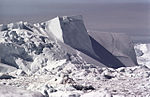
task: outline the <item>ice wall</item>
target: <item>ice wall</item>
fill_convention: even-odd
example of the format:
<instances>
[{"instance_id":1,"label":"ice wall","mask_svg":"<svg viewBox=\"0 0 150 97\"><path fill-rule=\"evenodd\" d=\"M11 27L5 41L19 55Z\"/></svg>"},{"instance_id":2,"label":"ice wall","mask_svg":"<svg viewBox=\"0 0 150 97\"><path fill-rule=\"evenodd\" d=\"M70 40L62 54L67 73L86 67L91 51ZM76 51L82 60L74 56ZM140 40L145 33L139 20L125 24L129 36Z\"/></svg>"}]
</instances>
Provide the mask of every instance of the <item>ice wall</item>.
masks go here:
<instances>
[{"instance_id":1,"label":"ice wall","mask_svg":"<svg viewBox=\"0 0 150 97\"><path fill-rule=\"evenodd\" d=\"M137 61L136 56L134 49L134 47L133 43L127 35L123 33L119 33L103 32L89 32L89 35L92 37L100 44L105 48L113 55L118 59L126 66L133 66L137 65ZM101 50L98 51L101 52Z\"/></svg>"},{"instance_id":2,"label":"ice wall","mask_svg":"<svg viewBox=\"0 0 150 97\"><path fill-rule=\"evenodd\" d=\"M91 42L86 29L83 22L82 16L73 16L69 17L66 16L62 17L57 17L47 22L46 23L47 31L51 32L56 38L72 47L87 54L92 56L96 56L92 48Z\"/></svg>"}]
</instances>

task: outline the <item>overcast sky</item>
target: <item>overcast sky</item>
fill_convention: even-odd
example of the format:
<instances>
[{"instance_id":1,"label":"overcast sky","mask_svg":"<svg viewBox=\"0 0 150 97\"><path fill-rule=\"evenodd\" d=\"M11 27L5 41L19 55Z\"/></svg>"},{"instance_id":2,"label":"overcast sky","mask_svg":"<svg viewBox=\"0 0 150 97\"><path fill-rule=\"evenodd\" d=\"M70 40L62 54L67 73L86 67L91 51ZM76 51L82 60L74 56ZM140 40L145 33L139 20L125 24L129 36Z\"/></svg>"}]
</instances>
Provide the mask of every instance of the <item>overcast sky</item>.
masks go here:
<instances>
[{"instance_id":1,"label":"overcast sky","mask_svg":"<svg viewBox=\"0 0 150 97\"><path fill-rule=\"evenodd\" d=\"M110 3L114 3L123 2L121 3L128 2L150 2L150 0L0 0L2 2L19 2L17 1L22 2L29 2L27 1L33 2L31 1L38 2L63 2L67 3L76 2L81 2L79 3L84 2L86 3L89 2L91 3L92 2L100 2L100 3L104 2L107 3L105 2Z\"/></svg>"},{"instance_id":2,"label":"overcast sky","mask_svg":"<svg viewBox=\"0 0 150 97\"><path fill-rule=\"evenodd\" d=\"M142 36L150 38L147 36L150 35L150 0L0 0L0 24L4 23L4 24L12 22L16 22L21 20L26 21L33 23L39 22L43 22L53 18L56 16L71 15L83 15L86 27L90 30L100 31L113 32L119 32L128 33L134 36L136 35L137 37Z\"/></svg>"}]
</instances>

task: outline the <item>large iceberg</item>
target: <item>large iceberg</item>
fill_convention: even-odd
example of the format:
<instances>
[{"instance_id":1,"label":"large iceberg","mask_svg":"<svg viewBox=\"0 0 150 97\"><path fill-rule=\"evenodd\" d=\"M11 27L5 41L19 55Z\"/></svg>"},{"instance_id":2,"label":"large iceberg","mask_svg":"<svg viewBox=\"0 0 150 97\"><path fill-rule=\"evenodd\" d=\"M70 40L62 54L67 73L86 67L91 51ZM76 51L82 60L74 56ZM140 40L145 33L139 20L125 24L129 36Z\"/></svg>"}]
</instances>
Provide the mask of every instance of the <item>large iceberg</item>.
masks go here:
<instances>
[{"instance_id":1,"label":"large iceberg","mask_svg":"<svg viewBox=\"0 0 150 97\"><path fill-rule=\"evenodd\" d=\"M99 66L102 67L106 66L107 67L117 68L127 66L133 66L137 65L135 52L134 51L133 45L132 43L126 35L122 34L114 33L90 32L88 33L86 29L83 21L82 16L72 16L70 17L64 16L62 17L57 17L53 19L46 22L34 24L32 24L25 22L21 22L13 23L5 25L0 25L0 31L1 29L0 36L0 55L1 63L4 64L0 66L0 68L4 68L9 71L8 67L5 65L8 65L14 67L10 70L14 70L14 68L19 68L28 71L36 72L38 70L53 63L57 63L56 61L62 60L66 59L67 63L69 61L77 63L82 63L84 62L94 64Z\"/></svg>"},{"instance_id":2,"label":"large iceberg","mask_svg":"<svg viewBox=\"0 0 150 97\"><path fill-rule=\"evenodd\" d=\"M88 55L95 56L96 58L96 55L93 50L92 47L92 45L89 37L87 31L83 22L82 16L75 16L69 17L65 16L63 17L57 17L51 20L46 22L45 26L47 31L50 32L58 39L62 42L82 52Z\"/></svg>"},{"instance_id":3,"label":"large iceberg","mask_svg":"<svg viewBox=\"0 0 150 97\"><path fill-rule=\"evenodd\" d=\"M45 23L45 28L48 32L49 33L53 34L55 37L64 43L84 53L107 66L110 67L116 68L124 66L133 66L137 65L135 52L134 49L132 41L131 41L127 35L122 33L98 32L97 33L93 32L88 33L83 22L82 16L73 16L69 17L66 16L62 17L57 17Z\"/></svg>"}]
</instances>

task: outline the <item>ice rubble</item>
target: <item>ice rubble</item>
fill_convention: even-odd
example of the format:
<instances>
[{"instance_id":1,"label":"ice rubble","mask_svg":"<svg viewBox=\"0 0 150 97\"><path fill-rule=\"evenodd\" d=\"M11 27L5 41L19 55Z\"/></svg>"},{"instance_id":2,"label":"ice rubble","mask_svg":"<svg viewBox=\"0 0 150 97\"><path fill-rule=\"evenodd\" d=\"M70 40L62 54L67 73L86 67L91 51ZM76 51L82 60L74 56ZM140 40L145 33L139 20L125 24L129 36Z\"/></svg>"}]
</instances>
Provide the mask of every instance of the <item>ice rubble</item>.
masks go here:
<instances>
[{"instance_id":1,"label":"ice rubble","mask_svg":"<svg viewBox=\"0 0 150 97\"><path fill-rule=\"evenodd\" d=\"M150 68L150 57L149 59L150 53L150 44L149 43L147 44L136 44L134 48L135 48L136 53L137 57L137 60L140 65L144 65Z\"/></svg>"},{"instance_id":2,"label":"ice rubble","mask_svg":"<svg viewBox=\"0 0 150 97\"><path fill-rule=\"evenodd\" d=\"M132 43L125 34L112 33L92 32L87 32L85 27L81 16L76 16L68 17L64 17L57 17L49 21L41 23L33 24L28 23L24 22L13 23L5 25L0 25L0 65L0 72L4 72L4 75L11 76L14 78L0 80L0 84L5 84L4 88L8 86L14 86L22 88L26 90L38 91L42 93L45 97L81 97L98 95L102 95L99 97L105 97L106 95L114 97L118 95L131 95L132 92L134 96L138 92L142 91L146 88L148 92L142 93L138 95L148 95L149 86L141 84L147 82L149 77L149 68L142 66L137 66L136 57ZM128 91L125 90L123 83L127 83L125 85ZM139 84L137 85L133 85L132 81ZM120 81L122 84L115 88L118 84ZM136 66L136 67L125 67L123 66ZM131 88L136 88L134 89L131 92ZM104 90L100 90L101 86ZM112 69L114 68L120 68L118 69ZM138 81L142 78L142 80ZM111 67L113 68L106 68ZM23 92L26 93L26 91Z\"/></svg>"},{"instance_id":3,"label":"ice rubble","mask_svg":"<svg viewBox=\"0 0 150 97\"><path fill-rule=\"evenodd\" d=\"M106 95L110 95L107 97L114 97L119 96L123 97L130 96L128 97L141 96L146 96L150 95L150 82L149 84L150 70L146 67L142 66L130 67L123 67L118 69L108 68L100 68L97 66L90 64L76 64L68 63L60 66L51 70L45 70L47 69L42 70L39 72L37 72L30 76L26 75L22 76L18 75L17 71L9 73L9 75L16 77L12 79L6 79L0 80L0 84L4 84L5 85L18 87L22 88L26 90L34 91L38 91L42 93L45 97L74 97L89 97L97 95L99 97L106 97Z\"/></svg>"},{"instance_id":4,"label":"ice rubble","mask_svg":"<svg viewBox=\"0 0 150 97\"><path fill-rule=\"evenodd\" d=\"M44 97L44 95L43 95L39 92L34 92L25 90L18 88L12 87L10 86L0 85L0 96L3 97Z\"/></svg>"}]
</instances>

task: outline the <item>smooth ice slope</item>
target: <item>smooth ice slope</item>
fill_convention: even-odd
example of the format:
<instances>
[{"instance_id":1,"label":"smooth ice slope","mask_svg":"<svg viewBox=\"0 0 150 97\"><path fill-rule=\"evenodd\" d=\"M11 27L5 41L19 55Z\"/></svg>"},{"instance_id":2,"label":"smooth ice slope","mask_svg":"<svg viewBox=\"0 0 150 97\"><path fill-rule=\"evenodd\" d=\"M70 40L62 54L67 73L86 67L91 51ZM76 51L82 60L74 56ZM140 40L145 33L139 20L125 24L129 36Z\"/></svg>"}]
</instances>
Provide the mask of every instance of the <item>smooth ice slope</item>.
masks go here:
<instances>
[{"instance_id":1,"label":"smooth ice slope","mask_svg":"<svg viewBox=\"0 0 150 97\"><path fill-rule=\"evenodd\" d=\"M61 28L59 17L57 17L51 20L46 22L45 27L46 31L49 33L50 33L51 36L53 34L55 37L56 38L63 42L64 42L63 36L63 32Z\"/></svg>"},{"instance_id":2,"label":"smooth ice slope","mask_svg":"<svg viewBox=\"0 0 150 97\"><path fill-rule=\"evenodd\" d=\"M126 34L122 33L118 33L104 32L89 32L90 37L92 37L94 39L102 46L106 49L113 55L118 59L126 66L133 66L137 65L137 61L136 56L134 49L133 43L132 42ZM99 53L100 52L103 50L99 49ZM107 61L109 60L108 58Z\"/></svg>"}]
</instances>

